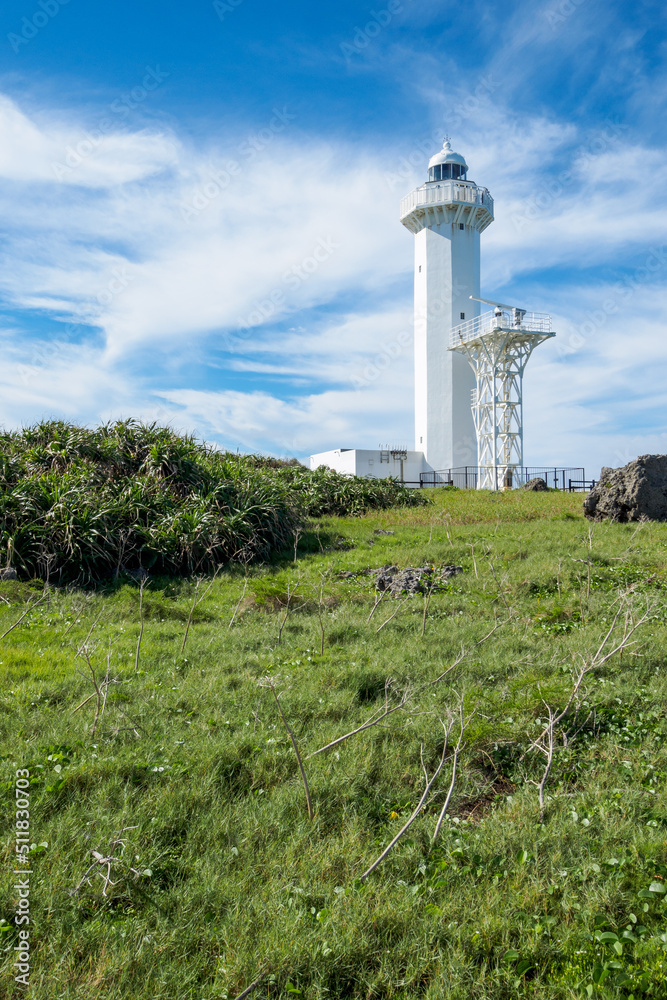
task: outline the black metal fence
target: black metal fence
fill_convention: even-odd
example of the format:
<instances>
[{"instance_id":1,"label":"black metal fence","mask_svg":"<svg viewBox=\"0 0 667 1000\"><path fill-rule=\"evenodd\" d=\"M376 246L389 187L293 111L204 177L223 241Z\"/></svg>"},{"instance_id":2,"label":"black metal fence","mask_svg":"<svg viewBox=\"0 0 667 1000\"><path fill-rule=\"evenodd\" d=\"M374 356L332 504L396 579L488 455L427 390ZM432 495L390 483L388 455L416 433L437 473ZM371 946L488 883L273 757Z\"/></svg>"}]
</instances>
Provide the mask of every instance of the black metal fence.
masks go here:
<instances>
[{"instance_id":1,"label":"black metal fence","mask_svg":"<svg viewBox=\"0 0 667 1000\"><path fill-rule=\"evenodd\" d=\"M567 491L589 490L595 481L586 481L584 468L578 467L567 468L545 467L516 467L506 473L504 477L499 473L498 488L516 488L535 478L541 478L551 488ZM420 473L420 488L450 485L465 489L477 489L481 471L480 467L465 466L451 469Z\"/></svg>"}]
</instances>

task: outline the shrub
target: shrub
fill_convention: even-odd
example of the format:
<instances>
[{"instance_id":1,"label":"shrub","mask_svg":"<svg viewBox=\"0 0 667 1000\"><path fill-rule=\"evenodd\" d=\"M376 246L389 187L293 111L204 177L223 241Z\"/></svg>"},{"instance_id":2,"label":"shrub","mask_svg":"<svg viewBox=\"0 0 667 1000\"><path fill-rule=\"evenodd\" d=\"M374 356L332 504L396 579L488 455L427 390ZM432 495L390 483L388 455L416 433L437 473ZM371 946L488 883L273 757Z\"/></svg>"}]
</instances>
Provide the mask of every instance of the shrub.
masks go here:
<instances>
[{"instance_id":1,"label":"shrub","mask_svg":"<svg viewBox=\"0 0 667 1000\"><path fill-rule=\"evenodd\" d=\"M0 543L6 551L6 562L23 577L38 575L62 582L91 582L125 571L144 570L164 574L204 573L229 560L244 562L263 559L291 544L297 529L307 517L331 513L358 514L369 509L424 502L424 498L391 481L366 481L323 470L312 471L277 460L222 452L166 428L126 420L90 430L54 420L0 436Z\"/></svg>"}]
</instances>

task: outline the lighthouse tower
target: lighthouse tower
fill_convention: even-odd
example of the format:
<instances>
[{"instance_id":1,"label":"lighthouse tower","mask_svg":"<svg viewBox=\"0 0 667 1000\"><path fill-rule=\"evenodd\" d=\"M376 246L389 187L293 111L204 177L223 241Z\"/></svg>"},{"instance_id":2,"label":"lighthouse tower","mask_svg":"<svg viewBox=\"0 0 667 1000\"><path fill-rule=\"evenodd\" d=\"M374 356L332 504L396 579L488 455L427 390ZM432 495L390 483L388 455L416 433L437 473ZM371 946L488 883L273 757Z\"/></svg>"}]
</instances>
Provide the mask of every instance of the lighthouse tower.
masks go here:
<instances>
[{"instance_id":1,"label":"lighthouse tower","mask_svg":"<svg viewBox=\"0 0 667 1000\"><path fill-rule=\"evenodd\" d=\"M397 443L373 449L341 448L311 456L311 468L326 466L345 473L376 478L394 477L415 486L453 481L453 471L463 469L464 482L486 489L512 488L524 481L529 472L523 465L523 373L534 348L552 336L551 316L480 298L480 235L494 219L494 203L489 191L468 178L468 165L446 138L442 150L429 160L427 181L401 200L400 220L415 236L414 291L415 405L415 451ZM496 308L480 314L480 302Z\"/></svg>"},{"instance_id":2,"label":"lighthouse tower","mask_svg":"<svg viewBox=\"0 0 667 1000\"><path fill-rule=\"evenodd\" d=\"M475 375L465 356L449 349L452 329L479 315L479 304L471 299L480 297L480 235L494 219L493 200L488 190L468 179L468 166L463 156L453 150L447 138L442 150L430 159L427 181L401 200L400 221L415 235L414 300L415 393L415 451L424 453L425 467L438 471L463 466L477 466L476 430L470 402L476 387Z\"/></svg>"}]
</instances>

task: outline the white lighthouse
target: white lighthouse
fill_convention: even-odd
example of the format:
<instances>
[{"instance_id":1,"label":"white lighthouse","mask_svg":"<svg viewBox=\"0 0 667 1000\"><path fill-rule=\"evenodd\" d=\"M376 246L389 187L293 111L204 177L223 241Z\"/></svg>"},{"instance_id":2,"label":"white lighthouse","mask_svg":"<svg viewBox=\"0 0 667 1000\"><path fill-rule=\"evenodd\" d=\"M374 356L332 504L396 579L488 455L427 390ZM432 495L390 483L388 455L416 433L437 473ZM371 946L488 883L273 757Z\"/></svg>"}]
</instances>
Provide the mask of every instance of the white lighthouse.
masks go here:
<instances>
[{"instance_id":1,"label":"white lighthouse","mask_svg":"<svg viewBox=\"0 0 667 1000\"><path fill-rule=\"evenodd\" d=\"M468 179L468 166L463 156L453 151L448 139L442 150L429 160L428 180L401 201L401 221L415 236L414 312L415 384L415 449L423 452L427 468L440 471L463 466L477 466L476 432L471 409L471 394L475 388L475 376L465 356L449 350L452 329L479 314L479 304L470 299L480 297L480 235L494 220L493 200L488 190Z\"/></svg>"},{"instance_id":2,"label":"white lighthouse","mask_svg":"<svg viewBox=\"0 0 667 1000\"><path fill-rule=\"evenodd\" d=\"M551 317L480 298L480 235L494 220L494 202L488 190L468 178L468 166L463 156L453 150L447 138L442 149L429 160L427 180L401 200L400 222L415 235L414 282L415 448L382 446L375 450L343 448L311 456L310 467L327 466L343 473L380 478L392 476L413 485L448 483L492 489L517 486L528 474L523 465L523 418L522 385L524 369L534 347L553 335ZM496 307L494 311L480 314L480 301Z\"/></svg>"}]
</instances>

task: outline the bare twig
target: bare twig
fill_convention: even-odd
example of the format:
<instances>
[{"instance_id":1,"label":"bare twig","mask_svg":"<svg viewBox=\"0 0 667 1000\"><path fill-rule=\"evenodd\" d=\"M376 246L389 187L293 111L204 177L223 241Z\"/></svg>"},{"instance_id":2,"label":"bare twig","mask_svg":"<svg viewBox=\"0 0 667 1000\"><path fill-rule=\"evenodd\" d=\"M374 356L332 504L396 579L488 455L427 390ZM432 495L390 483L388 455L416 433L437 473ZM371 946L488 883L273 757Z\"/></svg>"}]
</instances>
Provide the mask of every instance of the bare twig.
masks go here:
<instances>
[{"instance_id":1,"label":"bare twig","mask_svg":"<svg viewBox=\"0 0 667 1000\"><path fill-rule=\"evenodd\" d=\"M140 629L137 643L135 659L135 673L138 673L139 667L139 661L141 644L144 630L143 601L144 588L150 584L149 578L145 575L143 575L140 582L139 595L139 603Z\"/></svg>"},{"instance_id":2,"label":"bare twig","mask_svg":"<svg viewBox=\"0 0 667 1000\"><path fill-rule=\"evenodd\" d=\"M649 606L639 619L635 621L632 616L632 610L622 598L619 607L609 628L592 658L588 661L582 660L582 665L576 677L565 707L554 718L554 727L560 724L567 714L581 687L587 675L601 667L617 653L635 644L636 640L630 641L632 635L650 619L652 610ZM608 644L622 615L623 615L623 633L620 639L604 652ZM549 726L547 726L537 739L536 743L547 735Z\"/></svg>"},{"instance_id":3,"label":"bare twig","mask_svg":"<svg viewBox=\"0 0 667 1000\"><path fill-rule=\"evenodd\" d=\"M314 820L314 815L308 782L305 770L296 740L296 738L285 716L281 706L278 693L276 692L273 678L269 677L265 677L260 681L260 685L269 688L275 700L283 723L288 733L297 759L303 782L306 798L308 814L310 820Z\"/></svg>"},{"instance_id":4,"label":"bare twig","mask_svg":"<svg viewBox=\"0 0 667 1000\"><path fill-rule=\"evenodd\" d=\"M229 631L232 627L237 615L246 593L248 583L248 579L247 574L244 579L244 585L242 593L236 605L231 619L228 626Z\"/></svg>"},{"instance_id":5,"label":"bare twig","mask_svg":"<svg viewBox=\"0 0 667 1000\"><path fill-rule=\"evenodd\" d=\"M448 727L442 723L445 734L443 749L440 761L431 779L427 781L424 791L417 805L408 820L372 865L360 877L360 881L364 881L384 860L396 844L407 831L421 811L433 785L440 773L445 762L448 744L448 739L452 724L451 722Z\"/></svg>"},{"instance_id":6,"label":"bare twig","mask_svg":"<svg viewBox=\"0 0 667 1000\"><path fill-rule=\"evenodd\" d=\"M285 613L279 628L278 639L278 644L281 644L283 630L290 612L292 599L295 595L296 590L299 582L299 577L297 577L297 582L293 586L289 582L287 586L287 601L285 607Z\"/></svg>"},{"instance_id":7,"label":"bare twig","mask_svg":"<svg viewBox=\"0 0 667 1000\"><path fill-rule=\"evenodd\" d=\"M257 978L237 996L234 1000L243 1000L247 997L261 984L268 974L268 963L267 968L259 974Z\"/></svg>"},{"instance_id":8,"label":"bare twig","mask_svg":"<svg viewBox=\"0 0 667 1000\"><path fill-rule=\"evenodd\" d=\"M436 841L449 806L456 780L458 759L463 746L463 738L465 731L474 717L474 711L465 721L463 714L463 700L461 699L459 706L460 730L459 737L454 750L451 780L445 801L438 818L433 836L433 841Z\"/></svg>"},{"instance_id":9,"label":"bare twig","mask_svg":"<svg viewBox=\"0 0 667 1000\"><path fill-rule=\"evenodd\" d=\"M463 649L453 663L434 679L414 688L406 688L397 704L389 707L388 702L388 694L393 682L389 678L385 684L385 701L384 710L380 709L376 710L365 723L308 755L305 759L315 756L380 723L390 715L404 708L413 698L416 694L443 681L471 652ZM488 640L506 621L498 623L481 639L476 642L472 649Z\"/></svg>"},{"instance_id":10,"label":"bare twig","mask_svg":"<svg viewBox=\"0 0 667 1000\"><path fill-rule=\"evenodd\" d=\"M103 614L105 609L103 607L102 609L97 617L93 622L90 627L89 631L83 643L82 643L77 651L77 656L80 655L83 649L86 648L95 627L101 618Z\"/></svg>"},{"instance_id":11,"label":"bare twig","mask_svg":"<svg viewBox=\"0 0 667 1000\"><path fill-rule=\"evenodd\" d=\"M140 739L140 734L138 730L143 728L141 725L127 715L127 714L124 710L117 706L117 709L124 718L130 723L129 727L116 728L115 731L116 733L122 731L126 729L130 730L134 732L136 737Z\"/></svg>"},{"instance_id":12,"label":"bare twig","mask_svg":"<svg viewBox=\"0 0 667 1000\"><path fill-rule=\"evenodd\" d=\"M379 605L382 601L388 591L384 590L379 592L380 593L380 597L376 599L373 607L367 619L367 625L372 618L375 611Z\"/></svg>"},{"instance_id":13,"label":"bare twig","mask_svg":"<svg viewBox=\"0 0 667 1000\"><path fill-rule=\"evenodd\" d=\"M217 576L222 566L218 566L213 577L205 591L198 597L199 589L203 581L203 577L198 577L196 581L194 599L189 614L180 653L183 654L188 637L194 613L196 608L206 597L210 592Z\"/></svg>"},{"instance_id":14,"label":"bare twig","mask_svg":"<svg viewBox=\"0 0 667 1000\"><path fill-rule=\"evenodd\" d=\"M297 527L294 532L294 557L293 561L296 566L297 563L297 556L298 542L302 536L303 532L301 527Z\"/></svg>"},{"instance_id":15,"label":"bare twig","mask_svg":"<svg viewBox=\"0 0 667 1000\"><path fill-rule=\"evenodd\" d=\"M434 587L435 587L435 571L433 571L431 575L428 591L424 593L424 606L422 624L421 635L422 639L425 635L427 613Z\"/></svg>"},{"instance_id":16,"label":"bare twig","mask_svg":"<svg viewBox=\"0 0 667 1000\"><path fill-rule=\"evenodd\" d=\"M318 601L318 616L320 627L321 638L320 647L320 655L323 655L324 651L324 647L325 633L323 617L324 603L324 586L327 574L325 573L320 573L321 578Z\"/></svg>"},{"instance_id":17,"label":"bare twig","mask_svg":"<svg viewBox=\"0 0 667 1000\"><path fill-rule=\"evenodd\" d=\"M544 822L545 806L544 791L553 763L555 744L555 726L556 712L549 706L545 704L548 714L549 722L545 730L539 739L533 743L532 747L545 755L546 759L546 765L540 782L531 781L538 789L538 795L540 815L539 818L540 823Z\"/></svg>"},{"instance_id":18,"label":"bare twig","mask_svg":"<svg viewBox=\"0 0 667 1000\"><path fill-rule=\"evenodd\" d=\"M88 696L81 702L77 706L72 712L71 714L75 714L78 710L82 708L91 700L96 697L96 692L94 692Z\"/></svg>"},{"instance_id":19,"label":"bare twig","mask_svg":"<svg viewBox=\"0 0 667 1000\"><path fill-rule=\"evenodd\" d=\"M545 767L541 780L532 782L538 789L540 813L540 822L543 822L545 813L545 789L552 767L555 751L555 733L557 728L566 717L574 703L576 704L575 725L579 714L580 698L582 687L588 675L602 666L617 653L621 653L637 642L630 639L638 629L651 619L652 610L649 604L641 616L636 620L627 594L621 597L618 608L610 626L592 657L586 661L581 657L581 666L574 677L572 687L563 710L557 711L544 702L548 715L548 722L540 734L532 741L528 751L535 750L543 754L546 760ZM588 722L592 713L590 711L584 722L571 732L563 734L563 745L567 746ZM616 627L622 621L623 630L620 639L612 640Z\"/></svg>"},{"instance_id":20,"label":"bare twig","mask_svg":"<svg viewBox=\"0 0 667 1000\"><path fill-rule=\"evenodd\" d=\"M352 731L334 740L317 750L307 756L306 759L315 756L328 750L357 734L376 725L392 714L404 707L407 703L410 697L410 693L407 689L402 695L399 702L395 705L389 707L388 702L388 695L392 683L390 678L385 682L385 704L384 711L380 710L376 710L371 716L369 720Z\"/></svg>"},{"instance_id":21,"label":"bare twig","mask_svg":"<svg viewBox=\"0 0 667 1000\"><path fill-rule=\"evenodd\" d=\"M495 571L493 564L489 557L488 561L491 571L498 590L499 595L505 605L509 617L513 616L510 608L501 585L498 580Z\"/></svg>"},{"instance_id":22,"label":"bare twig","mask_svg":"<svg viewBox=\"0 0 667 1000\"><path fill-rule=\"evenodd\" d=\"M193 615L198 602L198 592L203 578L197 577L195 585L195 591L193 601L189 613L180 653L183 654L188 637Z\"/></svg>"},{"instance_id":23,"label":"bare twig","mask_svg":"<svg viewBox=\"0 0 667 1000\"><path fill-rule=\"evenodd\" d=\"M111 645L109 644L106 660L106 672L103 680L98 680L97 673L91 662L89 648L84 645L78 650L77 655L82 655L85 660L90 672L90 678L95 691L75 708L73 714L94 698L96 701L94 718L90 733L91 737L95 736L96 730L105 710L109 686L112 682L110 674Z\"/></svg>"},{"instance_id":24,"label":"bare twig","mask_svg":"<svg viewBox=\"0 0 667 1000\"><path fill-rule=\"evenodd\" d=\"M0 636L0 640L8 635L8 634L21 624L26 617L31 612L44 601L47 599L47 593L43 593L42 597L32 604L29 604L25 611L15 623Z\"/></svg>"},{"instance_id":25,"label":"bare twig","mask_svg":"<svg viewBox=\"0 0 667 1000\"><path fill-rule=\"evenodd\" d=\"M78 622L83 614L86 606L85 602L81 607L76 616L73 620L68 626L65 631L62 635L61 639L64 639L65 637Z\"/></svg>"},{"instance_id":26,"label":"bare twig","mask_svg":"<svg viewBox=\"0 0 667 1000\"><path fill-rule=\"evenodd\" d=\"M573 561L585 564L587 567L587 607L590 601L591 587L591 577L592 561L591 557L593 537L593 529L589 528L586 542L588 551L586 559L578 559L573 557Z\"/></svg>"},{"instance_id":27,"label":"bare twig","mask_svg":"<svg viewBox=\"0 0 667 1000\"><path fill-rule=\"evenodd\" d=\"M138 828L134 826L128 827L123 826L117 835L113 838L108 847L105 855L96 849L89 852L94 859L74 889L70 890L70 895L76 895L85 883L90 884L90 877L97 867L106 867L106 873L97 871L104 883L102 894L106 897L109 886L114 886L118 883L112 881L112 868L117 865L125 866L128 872L134 876L135 880L141 876L141 872L125 863L121 856L116 856L115 851L119 846L124 851L127 842L123 837L124 832Z\"/></svg>"},{"instance_id":28,"label":"bare twig","mask_svg":"<svg viewBox=\"0 0 667 1000\"><path fill-rule=\"evenodd\" d=\"M410 599L410 595L403 599L394 612L380 627L376 629L376 635L380 631L395 617L406 602Z\"/></svg>"}]
</instances>

